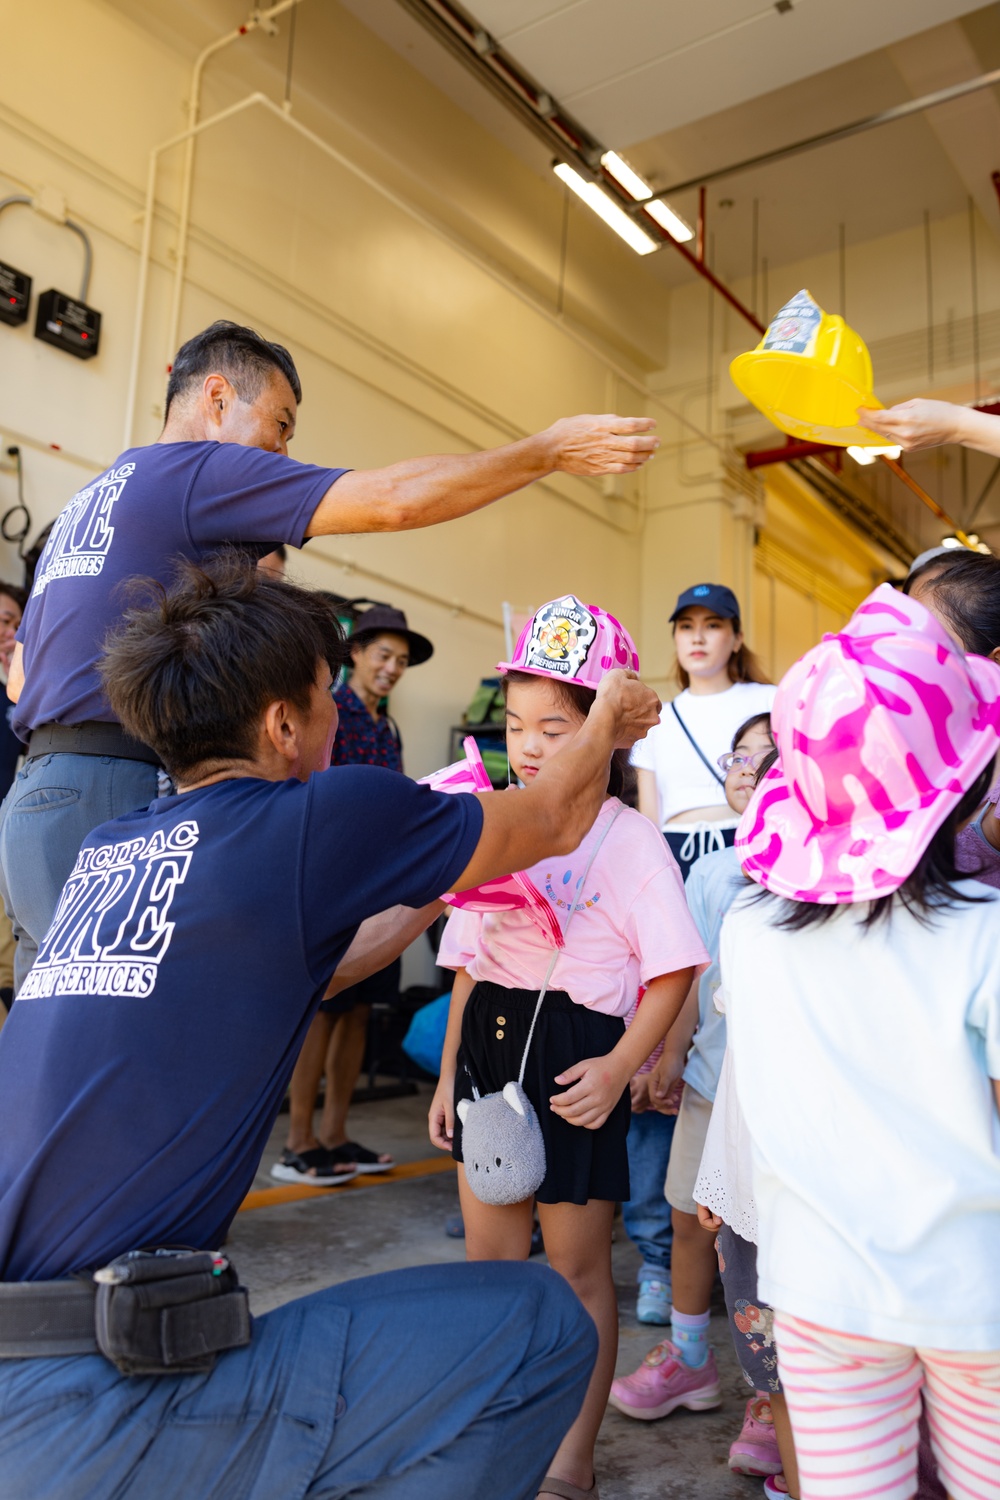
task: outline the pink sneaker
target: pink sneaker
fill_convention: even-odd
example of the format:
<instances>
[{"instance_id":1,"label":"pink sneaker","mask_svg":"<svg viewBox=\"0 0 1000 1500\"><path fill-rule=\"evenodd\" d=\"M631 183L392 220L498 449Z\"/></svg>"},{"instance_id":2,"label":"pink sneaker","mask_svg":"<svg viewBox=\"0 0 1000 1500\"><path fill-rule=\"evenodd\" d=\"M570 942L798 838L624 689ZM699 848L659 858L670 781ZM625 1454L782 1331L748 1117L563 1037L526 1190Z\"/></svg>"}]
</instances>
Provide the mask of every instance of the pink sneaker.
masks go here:
<instances>
[{"instance_id":1,"label":"pink sneaker","mask_svg":"<svg viewBox=\"0 0 1000 1500\"><path fill-rule=\"evenodd\" d=\"M610 1404L625 1415L642 1420L653 1420L666 1416L680 1405L692 1411L717 1408L721 1403L720 1385L713 1351L709 1350L706 1363L700 1369L692 1369L684 1364L672 1342L667 1339L650 1351L637 1371L629 1376L616 1379L611 1386Z\"/></svg>"},{"instance_id":2,"label":"pink sneaker","mask_svg":"<svg viewBox=\"0 0 1000 1500\"><path fill-rule=\"evenodd\" d=\"M783 1473L766 1478L763 1489L765 1500L784 1500L789 1494L788 1486Z\"/></svg>"},{"instance_id":3,"label":"pink sneaker","mask_svg":"<svg viewBox=\"0 0 1000 1500\"><path fill-rule=\"evenodd\" d=\"M729 1468L735 1472L758 1477L765 1477L779 1474L782 1470L770 1403L766 1396L756 1396L747 1401L742 1431L729 1450Z\"/></svg>"}]
</instances>

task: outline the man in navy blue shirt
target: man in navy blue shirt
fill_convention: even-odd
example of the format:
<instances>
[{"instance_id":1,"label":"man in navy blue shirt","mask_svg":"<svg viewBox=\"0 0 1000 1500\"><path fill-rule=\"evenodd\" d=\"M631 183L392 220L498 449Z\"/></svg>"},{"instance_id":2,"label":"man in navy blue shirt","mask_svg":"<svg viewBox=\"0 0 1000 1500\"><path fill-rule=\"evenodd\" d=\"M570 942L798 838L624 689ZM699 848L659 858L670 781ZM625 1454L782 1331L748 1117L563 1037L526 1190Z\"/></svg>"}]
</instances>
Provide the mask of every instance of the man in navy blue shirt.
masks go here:
<instances>
[{"instance_id":1,"label":"man in navy blue shirt","mask_svg":"<svg viewBox=\"0 0 1000 1500\"><path fill-rule=\"evenodd\" d=\"M84 835L101 820L148 803L156 793L157 757L123 733L100 682L97 665L103 640L124 607L118 584L138 574L168 581L176 557L198 561L230 542L262 557L280 543L300 544L313 536L420 528L469 513L549 473L596 474L626 472L639 468L656 447L651 421L610 416L564 418L539 434L488 452L410 460L377 470L353 471L300 464L287 457L302 393L289 351L246 328L221 321L185 343L174 360L167 389L165 429L155 445L128 450L71 500L55 522L41 557L11 666L8 693L17 706L12 727L27 744L27 764L5 801L0 827L0 886L18 938L16 983L27 973Z\"/></svg>"},{"instance_id":2,"label":"man in navy blue shirt","mask_svg":"<svg viewBox=\"0 0 1000 1500\"><path fill-rule=\"evenodd\" d=\"M97 828L85 839L42 945L0 1037L0 1280L54 1286L137 1248L171 1244L216 1251L253 1178L304 1034L320 998L385 964L432 918L440 892L470 887L577 846L601 809L612 748L630 745L659 720L657 696L624 671L607 674L576 740L524 790L449 797L377 767L328 768L338 715L330 691L344 645L326 601L236 564L207 571L184 564L180 581L148 608L135 608L108 648L101 671L111 706L126 731L158 752L178 792ZM529 1500L582 1400L596 1348L592 1327L565 1283L547 1269L522 1265L429 1267L342 1284L258 1318L249 1345L225 1350L208 1374L124 1375L101 1355L38 1348L37 1333L60 1337L50 1314L25 1347L0 1341L0 1491L6 1500L328 1500L358 1492L389 1500L436 1500L479 1493L495 1500ZM600 1078L567 1091L584 1103Z\"/></svg>"}]
</instances>

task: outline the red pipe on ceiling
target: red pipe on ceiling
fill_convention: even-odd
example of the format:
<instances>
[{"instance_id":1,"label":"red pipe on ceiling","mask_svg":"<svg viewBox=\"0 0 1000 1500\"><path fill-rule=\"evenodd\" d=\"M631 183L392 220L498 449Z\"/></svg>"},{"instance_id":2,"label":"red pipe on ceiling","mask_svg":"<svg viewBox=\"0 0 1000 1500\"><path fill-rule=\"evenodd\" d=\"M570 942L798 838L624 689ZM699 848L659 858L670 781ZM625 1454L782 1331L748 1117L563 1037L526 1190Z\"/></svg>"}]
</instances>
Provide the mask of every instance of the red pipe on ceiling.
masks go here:
<instances>
[{"instance_id":1,"label":"red pipe on ceiling","mask_svg":"<svg viewBox=\"0 0 1000 1500\"><path fill-rule=\"evenodd\" d=\"M834 445L822 445L804 441L789 440L784 446L770 449L751 451L745 454L746 467L751 470L772 464L797 460L812 456L820 456L834 451Z\"/></svg>"}]
</instances>

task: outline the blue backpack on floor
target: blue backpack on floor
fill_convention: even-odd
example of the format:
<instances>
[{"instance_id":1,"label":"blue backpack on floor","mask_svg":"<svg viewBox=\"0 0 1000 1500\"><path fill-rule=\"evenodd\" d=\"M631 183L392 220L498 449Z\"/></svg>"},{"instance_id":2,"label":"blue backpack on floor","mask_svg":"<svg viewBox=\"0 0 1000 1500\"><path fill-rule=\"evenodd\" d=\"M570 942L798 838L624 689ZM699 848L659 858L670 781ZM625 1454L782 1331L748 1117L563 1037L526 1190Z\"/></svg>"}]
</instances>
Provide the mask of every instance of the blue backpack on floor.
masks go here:
<instances>
[{"instance_id":1,"label":"blue backpack on floor","mask_svg":"<svg viewBox=\"0 0 1000 1500\"><path fill-rule=\"evenodd\" d=\"M417 1010L414 1014L402 1043L403 1050L419 1066L435 1076L439 1076L450 1003L450 993L446 993Z\"/></svg>"}]
</instances>

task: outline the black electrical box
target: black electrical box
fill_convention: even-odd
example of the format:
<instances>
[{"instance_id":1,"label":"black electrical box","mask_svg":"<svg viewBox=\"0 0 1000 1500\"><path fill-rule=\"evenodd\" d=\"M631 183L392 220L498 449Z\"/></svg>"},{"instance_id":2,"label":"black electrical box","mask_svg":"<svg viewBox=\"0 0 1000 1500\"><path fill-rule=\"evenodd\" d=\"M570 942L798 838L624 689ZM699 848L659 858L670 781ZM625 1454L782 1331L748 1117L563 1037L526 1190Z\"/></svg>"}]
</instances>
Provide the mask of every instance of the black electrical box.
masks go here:
<instances>
[{"instance_id":1,"label":"black electrical box","mask_svg":"<svg viewBox=\"0 0 1000 1500\"><path fill-rule=\"evenodd\" d=\"M73 298L54 289L39 294L34 332L36 337L81 359L90 359L98 353L101 323L100 312Z\"/></svg>"},{"instance_id":2,"label":"black electrical box","mask_svg":"<svg viewBox=\"0 0 1000 1500\"><path fill-rule=\"evenodd\" d=\"M15 326L27 321L32 283L31 277L11 266L0 261L0 322Z\"/></svg>"}]
</instances>

